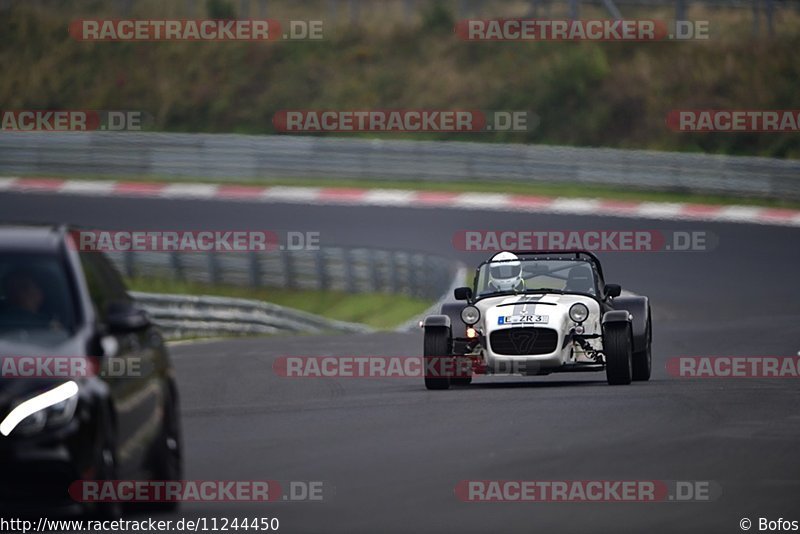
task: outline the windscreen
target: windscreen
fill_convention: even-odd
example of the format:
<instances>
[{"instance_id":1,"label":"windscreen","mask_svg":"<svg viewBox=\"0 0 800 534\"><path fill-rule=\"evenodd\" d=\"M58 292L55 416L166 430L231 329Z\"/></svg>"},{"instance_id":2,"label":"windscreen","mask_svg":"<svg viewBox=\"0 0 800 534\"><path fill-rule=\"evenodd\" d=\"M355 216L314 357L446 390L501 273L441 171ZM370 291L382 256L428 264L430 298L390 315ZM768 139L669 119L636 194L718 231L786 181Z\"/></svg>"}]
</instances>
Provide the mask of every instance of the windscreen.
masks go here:
<instances>
[{"instance_id":1,"label":"windscreen","mask_svg":"<svg viewBox=\"0 0 800 534\"><path fill-rule=\"evenodd\" d=\"M520 260L486 263L479 269L476 294L482 297L505 292L539 292L549 290L597 295L596 281L592 267L589 262L581 260L556 260L524 259Z\"/></svg>"},{"instance_id":2,"label":"windscreen","mask_svg":"<svg viewBox=\"0 0 800 534\"><path fill-rule=\"evenodd\" d=\"M74 300L63 263L55 255L12 253L0 253L0 338L14 338L36 336L55 339L68 337L75 329L76 319Z\"/></svg>"}]
</instances>

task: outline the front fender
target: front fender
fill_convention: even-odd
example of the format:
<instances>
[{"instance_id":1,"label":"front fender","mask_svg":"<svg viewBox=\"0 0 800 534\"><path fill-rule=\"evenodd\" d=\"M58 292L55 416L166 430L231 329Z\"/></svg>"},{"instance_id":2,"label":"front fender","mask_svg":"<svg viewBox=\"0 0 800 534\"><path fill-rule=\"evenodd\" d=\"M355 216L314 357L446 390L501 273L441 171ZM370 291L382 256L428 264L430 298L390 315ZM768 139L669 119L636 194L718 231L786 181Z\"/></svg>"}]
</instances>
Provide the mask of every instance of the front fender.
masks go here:
<instances>
[{"instance_id":1,"label":"front fender","mask_svg":"<svg viewBox=\"0 0 800 534\"><path fill-rule=\"evenodd\" d=\"M649 299L645 296L627 296L623 297L615 297L612 304L615 310L628 312L632 317L631 322L633 341L633 351L638 352L645 350L650 336L648 333L648 325L650 325L650 312Z\"/></svg>"},{"instance_id":2,"label":"front fender","mask_svg":"<svg viewBox=\"0 0 800 534\"><path fill-rule=\"evenodd\" d=\"M451 327L451 321L449 316L445 315L431 315L425 317L422 324L423 328L440 327L450 329Z\"/></svg>"},{"instance_id":3,"label":"front fender","mask_svg":"<svg viewBox=\"0 0 800 534\"><path fill-rule=\"evenodd\" d=\"M628 311L624 310L613 310L605 313L602 318L602 326L620 324L631 324L631 317Z\"/></svg>"}]
</instances>

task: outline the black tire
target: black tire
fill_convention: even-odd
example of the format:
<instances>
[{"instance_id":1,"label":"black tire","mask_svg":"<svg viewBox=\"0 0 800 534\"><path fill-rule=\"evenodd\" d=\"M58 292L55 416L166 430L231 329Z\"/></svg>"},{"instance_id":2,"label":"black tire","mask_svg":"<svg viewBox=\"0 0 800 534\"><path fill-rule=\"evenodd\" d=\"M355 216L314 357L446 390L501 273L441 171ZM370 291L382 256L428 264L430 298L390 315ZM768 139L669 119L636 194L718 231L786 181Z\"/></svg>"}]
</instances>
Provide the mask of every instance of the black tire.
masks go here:
<instances>
[{"instance_id":1,"label":"black tire","mask_svg":"<svg viewBox=\"0 0 800 534\"><path fill-rule=\"evenodd\" d=\"M632 382L633 366L631 333L629 324L612 324L605 327L603 333L603 350L606 361L606 368L607 380L609 385L626 385Z\"/></svg>"},{"instance_id":2,"label":"black tire","mask_svg":"<svg viewBox=\"0 0 800 534\"><path fill-rule=\"evenodd\" d=\"M118 480L116 438L115 427L107 410L103 410L99 417L101 422L99 443L95 453L96 457L95 464L96 478L99 482ZM86 511L89 517L101 520L112 520L119 519L124 512L122 502L96 502L88 504Z\"/></svg>"},{"instance_id":3,"label":"black tire","mask_svg":"<svg viewBox=\"0 0 800 534\"><path fill-rule=\"evenodd\" d=\"M168 386L165 390L164 407L164 416L162 428L151 452L151 471L155 480L164 480L171 481L182 480L183 474L182 441L177 397L172 394L172 390ZM180 504L176 501L153 503L151 507L160 511L172 511L177 509Z\"/></svg>"},{"instance_id":4,"label":"black tire","mask_svg":"<svg viewBox=\"0 0 800 534\"><path fill-rule=\"evenodd\" d=\"M647 381L650 379L652 370L652 353L651 349L652 339L652 329L650 320L648 318L646 337L646 345L645 350L633 353L633 368L632 379L635 381Z\"/></svg>"},{"instance_id":5,"label":"black tire","mask_svg":"<svg viewBox=\"0 0 800 534\"><path fill-rule=\"evenodd\" d=\"M469 377L457 377L451 378L450 383L451 381L451 385L456 386L468 386L470 385L472 381L472 377L471 376Z\"/></svg>"},{"instance_id":6,"label":"black tire","mask_svg":"<svg viewBox=\"0 0 800 534\"><path fill-rule=\"evenodd\" d=\"M449 389L451 382L451 378L441 371L446 369L448 362L451 358L450 351L450 339L449 330L445 328L425 328L423 354L424 352L424 379L426 388L430 390L444 390ZM432 368L438 376L429 376L433 373L429 372Z\"/></svg>"},{"instance_id":7,"label":"black tire","mask_svg":"<svg viewBox=\"0 0 800 534\"><path fill-rule=\"evenodd\" d=\"M451 377L450 381L452 386L469 386L471 383L473 378L472 367L472 361L467 358L456 358L456 367L454 376Z\"/></svg>"}]
</instances>

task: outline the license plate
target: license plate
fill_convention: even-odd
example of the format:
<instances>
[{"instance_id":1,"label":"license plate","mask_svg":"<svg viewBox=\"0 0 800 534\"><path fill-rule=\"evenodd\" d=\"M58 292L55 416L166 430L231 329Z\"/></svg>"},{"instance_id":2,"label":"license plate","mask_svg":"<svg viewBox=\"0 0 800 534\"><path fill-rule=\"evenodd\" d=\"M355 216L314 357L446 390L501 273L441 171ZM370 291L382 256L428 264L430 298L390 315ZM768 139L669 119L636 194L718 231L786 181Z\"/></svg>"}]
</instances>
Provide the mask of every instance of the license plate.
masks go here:
<instances>
[{"instance_id":1,"label":"license plate","mask_svg":"<svg viewBox=\"0 0 800 534\"><path fill-rule=\"evenodd\" d=\"M498 319L498 325L519 324L538 324L547 323L549 320L549 316L544 315L524 314L523 315L505 316L500 316Z\"/></svg>"}]
</instances>

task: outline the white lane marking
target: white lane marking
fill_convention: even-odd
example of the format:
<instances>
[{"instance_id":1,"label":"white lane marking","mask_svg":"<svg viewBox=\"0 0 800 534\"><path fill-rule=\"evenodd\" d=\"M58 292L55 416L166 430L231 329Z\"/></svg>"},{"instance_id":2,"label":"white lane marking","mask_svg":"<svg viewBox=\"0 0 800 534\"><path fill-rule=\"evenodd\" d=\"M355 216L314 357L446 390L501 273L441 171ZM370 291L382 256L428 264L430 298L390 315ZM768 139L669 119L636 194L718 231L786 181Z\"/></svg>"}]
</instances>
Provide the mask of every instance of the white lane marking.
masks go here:
<instances>
[{"instance_id":1,"label":"white lane marking","mask_svg":"<svg viewBox=\"0 0 800 534\"><path fill-rule=\"evenodd\" d=\"M63 193L83 195L107 195L113 193L116 183L117 182L99 181L70 180L63 184L59 191Z\"/></svg>"},{"instance_id":2,"label":"white lane marking","mask_svg":"<svg viewBox=\"0 0 800 534\"><path fill-rule=\"evenodd\" d=\"M642 202L633 213L639 216L651 218L683 218L685 214L684 210L687 204L680 203L646 202Z\"/></svg>"},{"instance_id":3,"label":"white lane marking","mask_svg":"<svg viewBox=\"0 0 800 534\"><path fill-rule=\"evenodd\" d=\"M363 202L374 205L406 206L411 204L415 201L416 191L383 189L369 190L363 197Z\"/></svg>"},{"instance_id":4,"label":"white lane marking","mask_svg":"<svg viewBox=\"0 0 800 534\"><path fill-rule=\"evenodd\" d=\"M570 198L556 198L546 209L556 212L575 213L589 213L587 214L598 213L600 201L592 199Z\"/></svg>"},{"instance_id":5,"label":"white lane marking","mask_svg":"<svg viewBox=\"0 0 800 534\"><path fill-rule=\"evenodd\" d=\"M708 213L685 211L692 204L680 203L643 202L629 210L620 211L613 207L603 206L601 200L584 198L555 198L548 204L527 205L523 202L514 201L510 195L489 193L460 193L451 198L445 196L439 201L429 201L419 204L414 201L422 191L381 189L375 190L365 190L360 199L349 196L340 200L334 195L326 197L320 187L297 187L276 186L264 188L262 194L245 198L251 201L317 204L347 204L385 206L402 206L416 208L467 208L483 210L567 214L583 214L629 218L688 220L700 220L800 227L800 210L796 215L779 218L766 216L767 208L751 206L722 206L716 212ZM224 184L181 183L164 185L162 190L154 191L155 196L169 198L203 198L230 201L239 199L218 194ZM106 196L126 196L126 192L117 190L118 181L99 181L69 180L51 189L68 194ZM29 192L18 183L19 177L0 177L0 191ZM29 188L36 191L41 188Z\"/></svg>"},{"instance_id":6,"label":"white lane marking","mask_svg":"<svg viewBox=\"0 0 800 534\"><path fill-rule=\"evenodd\" d=\"M455 197L448 203L444 204L454 207L472 207L484 209L498 209L511 208L510 196L505 194L481 193L462 193Z\"/></svg>"},{"instance_id":7,"label":"white lane marking","mask_svg":"<svg viewBox=\"0 0 800 534\"><path fill-rule=\"evenodd\" d=\"M171 198L185 198L189 199L196 198L212 198L216 196L219 186L214 184L177 183L168 185L159 192L159 196Z\"/></svg>"},{"instance_id":8,"label":"white lane marking","mask_svg":"<svg viewBox=\"0 0 800 534\"><path fill-rule=\"evenodd\" d=\"M266 188L260 197L263 200L273 200L291 202L298 202L319 201L321 188L288 187L276 186L274 187Z\"/></svg>"},{"instance_id":9,"label":"white lane marking","mask_svg":"<svg viewBox=\"0 0 800 534\"><path fill-rule=\"evenodd\" d=\"M758 219L764 208L745 206L728 206L721 208L713 218L719 220L738 221L752 221Z\"/></svg>"},{"instance_id":10,"label":"white lane marking","mask_svg":"<svg viewBox=\"0 0 800 534\"><path fill-rule=\"evenodd\" d=\"M18 179L17 177L0 177L0 190L7 190L14 187L15 184Z\"/></svg>"}]
</instances>

